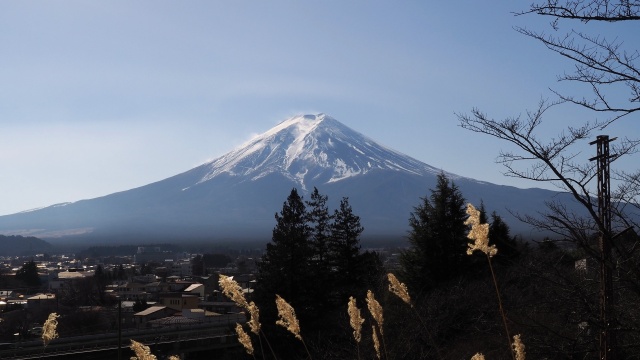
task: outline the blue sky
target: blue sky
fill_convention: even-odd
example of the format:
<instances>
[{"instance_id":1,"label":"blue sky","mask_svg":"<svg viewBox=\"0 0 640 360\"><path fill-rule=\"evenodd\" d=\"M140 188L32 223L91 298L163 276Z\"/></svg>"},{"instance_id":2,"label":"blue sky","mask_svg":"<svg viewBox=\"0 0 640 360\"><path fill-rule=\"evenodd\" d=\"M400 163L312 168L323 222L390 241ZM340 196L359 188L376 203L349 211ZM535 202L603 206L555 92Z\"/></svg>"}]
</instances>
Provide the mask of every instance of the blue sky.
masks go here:
<instances>
[{"instance_id":1,"label":"blue sky","mask_svg":"<svg viewBox=\"0 0 640 360\"><path fill-rule=\"evenodd\" d=\"M556 82L557 75L571 70L571 63L513 30L514 25L547 30L550 18L512 15L526 5L508 1L483 2L369 1L115 1L26 1L1 3L0 12L0 215L63 202L92 198L137 187L175 175L221 155L294 114L323 112L388 147L450 172L500 184L528 187L540 185L506 178L494 160L500 150L509 150L509 145L459 128L455 114L478 107L496 118L521 114L535 106L541 97L553 97L548 88L567 89L588 95L585 89ZM589 24L586 28L623 40L630 49L640 49L637 24ZM562 124L595 119L597 115L565 106L550 115L546 129L554 135ZM640 136L637 114L606 129L610 136ZM561 31L583 25L561 23Z\"/></svg>"}]
</instances>

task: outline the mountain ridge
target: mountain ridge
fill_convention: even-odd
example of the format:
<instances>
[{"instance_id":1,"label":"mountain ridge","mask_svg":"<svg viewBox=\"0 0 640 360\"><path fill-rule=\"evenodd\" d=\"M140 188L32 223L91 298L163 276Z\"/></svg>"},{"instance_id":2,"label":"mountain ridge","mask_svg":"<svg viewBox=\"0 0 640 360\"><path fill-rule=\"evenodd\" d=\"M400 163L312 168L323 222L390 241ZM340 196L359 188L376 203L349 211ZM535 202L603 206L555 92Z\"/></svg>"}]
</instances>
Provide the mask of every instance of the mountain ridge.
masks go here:
<instances>
[{"instance_id":1,"label":"mountain ridge","mask_svg":"<svg viewBox=\"0 0 640 360\"><path fill-rule=\"evenodd\" d=\"M0 217L0 233L38 236L53 241L109 241L126 243L144 238L153 241L201 239L212 241L223 238L232 239L260 238L268 241L274 224L274 214L279 211L291 188L298 188L303 197L316 187L330 199L329 205L335 207L341 198L348 197L354 210L361 218L365 231L362 237L385 236L401 238L406 235L410 214L435 185L437 174L444 173L457 184L467 200L477 204L483 200L489 212L495 210L519 233L530 233L531 229L519 226L507 210L530 213L544 209L544 202L559 193L540 189L522 189L488 183L446 172L382 145L325 114L293 116L222 156L174 176L139 187L91 199L54 205L40 209Z\"/></svg>"}]
</instances>

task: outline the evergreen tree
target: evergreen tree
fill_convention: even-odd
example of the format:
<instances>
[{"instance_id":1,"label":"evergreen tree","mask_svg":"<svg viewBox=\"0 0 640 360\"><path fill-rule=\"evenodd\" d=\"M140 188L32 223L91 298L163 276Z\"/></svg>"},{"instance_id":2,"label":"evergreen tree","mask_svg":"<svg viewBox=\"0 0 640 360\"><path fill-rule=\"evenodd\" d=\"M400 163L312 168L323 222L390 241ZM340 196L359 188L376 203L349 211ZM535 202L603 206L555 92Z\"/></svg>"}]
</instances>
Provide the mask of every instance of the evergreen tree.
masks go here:
<instances>
[{"instance_id":1,"label":"evergreen tree","mask_svg":"<svg viewBox=\"0 0 640 360\"><path fill-rule=\"evenodd\" d=\"M281 327L275 325L277 318L275 301L277 293L294 307L298 320L306 325L305 332L313 330L313 325L321 315L320 306L321 298L317 297L311 264L312 253L310 244L311 230L307 223L308 215L303 201L294 187L284 203L281 212L275 214L276 224L272 232L272 241L267 244L265 252L259 264L254 299L260 309L261 322L265 333L270 334L271 342L276 352L283 358L296 358L301 345Z\"/></svg>"},{"instance_id":2,"label":"evergreen tree","mask_svg":"<svg viewBox=\"0 0 640 360\"><path fill-rule=\"evenodd\" d=\"M324 263L327 257L328 251L328 243L330 235L330 227L332 218L330 214L326 202L327 204L328 197L319 193L318 189L314 187L314 190L310 196L310 200L305 202L308 208L308 222L311 232L311 249L317 258L318 263Z\"/></svg>"},{"instance_id":3,"label":"evergreen tree","mask_svg":"<svg viewBox=\"0 0 640 360\"><path fill-rule=\"evenodd\" d=\"M519 255L516 242L510 235L510 228L494 210L491 215L491 222L489 226L489 243L496 246L498 249L498 253L495 257L495 261L502 263L508 262ZM489 223L489 220L485 206L482 200L478 209L480 212L480 223Z\"/></svg>"},{"instance_id":4,"label":"evergreen tree","mask_svg":"<svg viewBox=\"0 0 640 360\"><path fill-rule=\"evenodd\" d=\"M309 290L313 292L313 297L319 300L318 311L322 312L330 306L330 298L328 294L329 289L333 286L331 272L331 268L328 260L329 256L329 248L330 228L332 219L327 206L328 197L319 193L318 189L314 187L309 200L305 202L307 206L307 222L311 232L310 235L310 270L314 279L314 286Z\"/></svg>"},{"instance_id":5,"label":"evergreen tree","mask_svg":"<svg viewBox=\"0 0 640 360\"><path fill-rule=\"evenodd\" d=\"M377 252L367 250L360 254L359 259L359 273L361 274L363 282L360 289L352 288L352 295L357 298L365 298L367 290L371 290L378 294L382 290L386 291L388 289L386 281L381 281L381 279L386 279L387 272L379 255Z\"/></svg>"},{"instance_id":6,"label":"evergreen tree","mask_svg":"<svg viewBox=\"0 0 640 360\"><path fill-rule=\"evenodd\" d=\"M191 259L192 273L195 276L203 276L205 272L204 260L202 255L197 255Z\"/></svg>"},{"instance_id":7,"label":"evergreen tree","mask_svg":"<svg viewBox=\"0 0 640 360\"><path fill-rule=\"evenodd\" d=\"M283 205L281 212L275 215L276 225L273 230L271 243L267 244L266 251L259 265L257 290L265 298L265 302L274 302L276 292L295 307L305 300L305 291L309 288L310 280L309 266L310 250L310 238L311 232L307 222L308 217L305 206L295 187Z\"/></svg>"},{"instance_id":8,"label":"evergreen tree","mask_svg":"<svg viewBox=\"0 0 640 360\"><path fill-rule=\"evenodd\" d=\"M479 209L477 210L480 212L480 216L479 219L481 224L483 224L488 223L488 219L486 209L483 200L481 200Z\"/></svg>"},{"instance_id":9,"label":"evergreen tree","mask_svg":"<svg viewBox=\"0 0 640 360\"><path fill-rule=\"evenodd\" d=\"M361 225L359 216L354 214L346 196L340 201L340 208L334 211L329 247L331 256L330 263L336 274L335 283L339 290L339 301L343 300L349 289L363 285L363 275L360 268L360 250L359 237L364 229Z\"/></svg>"},{"instance_id":10,"label":"evergreen tree","mask_svg":"<svg viewBox=\"0 0 640 360\"><path fill-rule=\"evenodd\" d=\"M122 264L120 264L114 271L114 276L113 276L115 280L126 280L127 278L126 272Z\"/></svg>"},{"instance_id":11,"label":"evergreen tree","mask_svg":"<svg viewBox=\"0 0 640 360\"><path fill-rule=\"evenodd\" d=\"M147 302L146 300L136 299L133 305L132 310L136 313L143 311L150 307Z\"/></svg>"},{"instance_id":12,"label":"evergreen tree","mask_svg":"<svg viewBox=\"0 0 640 360\"><path fill-rule=\"evenodd\" d=\"M411 229L408 236L410 248L401 254L402 277L409 287L415 293L420 293L465 271L471 263L470 258L466 253L468 227L464 223L467 217L465 204L465 200L457 186L443 174L438 175L436 187L431 191L431 195L422 199L422 204L414 208L409 220Z\"/></svg>"},{"instance_id":13,"label":"evergreen tree","mask_svg":"<svg viewBox=\"0 0 640 360\"><path fill-rule=\"evenodd\" d=\"M491 214L492 221L489 227L489 240L490 244L494 245L498 248L498 252L494 259L499 262L507 262L520 255L516 242L513 237L510 236L510 228L495 211Z\"/></svg>"},{"instance_id":14,"label":"evergreen tree","mask_svg":"<svg viewBox=\"0 0 640 360\"><path fill-rule=\"evenodd\" d=\"M294 307L299 321L305 324L304 331L312 340L329 339L343 335L334 331L342 323L346 298L350 295L363 297L367 287L371 288L381 276L382 264L376 252L360 254L359 237L363 230L359 217L354 214L347 198L343 198L338 209L332 215L327 207L328 197L319 193L315 187L308 201L303 202L296 189L292 190L280 213L275 214L276 224L273 230L272 238L258 266L258 274L254 298L259 307L263 326L270 327L275 323L277 315L274 300L277 293ZM277 353L285 358L297 358L300 349L297 341L290 342L293 337L274 326L266 331L273 337L278 338Z\"/></svg>"},{"instance_id":15,"label":"evergreen tree","mask_svg":"<svg viewBox=\"0 0 640 360\"><path fill-rule=\"evenodd\" d=\"M94 280L97 290L100 303L103 304L105 299L105 291L107 286L109 282L107 273L105 272L103 267L99 264L96 268L93 276Z\"/></svg>"},{"instance_id":16,"label":"evergreen tree","mask_svg":"<svg viewBox=\"0 0 640 360\"><path fill-rule=\"evenodd\" d=\"M36 263L32 259L30 261L24 264L16 273L15 278L20 281L21 281L28 286L32 286L35 287L40 285L40 280Z\"/></svg>"}]
</instances>

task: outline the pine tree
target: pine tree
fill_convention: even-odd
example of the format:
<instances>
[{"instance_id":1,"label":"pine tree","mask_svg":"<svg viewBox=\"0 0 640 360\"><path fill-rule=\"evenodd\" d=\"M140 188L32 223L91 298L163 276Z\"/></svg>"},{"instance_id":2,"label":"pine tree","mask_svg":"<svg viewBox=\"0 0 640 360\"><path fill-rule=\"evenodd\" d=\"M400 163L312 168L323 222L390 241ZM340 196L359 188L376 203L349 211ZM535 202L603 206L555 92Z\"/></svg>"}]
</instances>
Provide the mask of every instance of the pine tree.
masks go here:
<instances>
[{"instance_id":1,"label":"pine tree","mask_svg":"<svg viewBox=\"0 0 640 360\"><path fill-rule=\"evenodd\" d=\"M311 232L310 239L310 263L312 275L314 279L314 286L309 290L313 292L313 297L318 300L318 312L322 314L330 305L330 298L327 293L333 285L332 280L331 268L328 261L329 255L329 251L328 244L330 236L330 229L332 217L329 212L327 205L328 197L319 193L318 189L314 187L314 189L310 196L310 200L306 201L308 218L307 222Z\"/></svg>"},{"instance_id":2,"label":"pine tree","mask_svg":"<svg viewBox=\"0 0 640 360\"><path fill-rule=\"evenodd\" d=\"M328 197L319 193L318 189L314 187L314 191L311 193L310 200L305 202L308 208L308 222L311 232L311 238L310 238L312 250L319 263L325 263L328 253L328 243L330 235L330 227L332 218L330 214L326 202L327 204Z\"/></svg>"},{"instance_id":3,"label":"pine tree","mask_svg":"<svg viewBox=\"0 0 640 360\"><path fill-rule=\"evenodd\" d=\"M481 200L478 210L480 213L480 217L479 219L481 224L488 223L488 219L486 209L483 200Z\"/></svg>"},{"instance_id":4,"label":"pine tree","mask_svg":"<svg viewBox=\"0 0 640 360\"><path fill-rule=\"evenodd\" d=\"M513 237L510 236L510 228L495 211L491 214L492 221L489 227L489 241L491 245L495 245L498 249L498 253L495 257L497 262L509 262L519 255L519 251L516 242Z\"/></svg>"},{"instance_id":5,"label":"pine tree","mask_svg":"<svg viewBox=\"0 0 640 360\"><path fill-rule=\"evenodd\" d=\"M108 284L108 276L104 270L103 265L98 264L95 270L93 278L96 285L97 290L99 299L101 304L103 304L105 300L105 291Z\"/></svg>"},{"instance_id":6,"label":"pine tree","mask_svg":"<svg viewBox=\"0 0 640 360\"><path fill-rule=\"evenodd\" d=\"M334 212L329 245L331 255L330 259L330 263L336 274L336 278L335 282L338 287L339 297L342 298L346 296L347 289L362 286L363 278L360 270L360 248L359 237L364 229L361 225L359 216L354 214L346 196L340 201L340 208Z\"/></svg>"},{"instance_id":7,"label":"pine tree","mask_svg":"<svg viewBox=\"0 0 640 360\"><path fill-rule=\"evenodd\" d=\"M15 278L23 282L28 286L33 287L39 286L41 284L36 263L32 259L30 261L24 264L16 273Z\"/></svg>"},{"instance_id":8,"label":"pine tree","mask_svg":"<svg viewBox=\"0 0 640 360\"><path fill-rule=\"evenodd\" d=\"M422 199L422 204L414 208L409 220L411 229L408 236L410 248L401 254L402 277L409 287L415 293L421 293L465 271L471 262L466 253L468 227L463 223L466 219L465 200L457 186L447 178L445 174L440 174L437 179L436 188L431 190L431 195Z\"/></svg>"},{"instance_id":9,"label":"pine tree","mask_svg":"<svg viewBox=\"0 0 640 360\"><path fill-rule=\"evenodd\" d=\"M257 292L267 301L273 302L276 292L297 308L300 303L305 301L311 278L309 268L311 251L310 246L311 231L307 223L308 216L303 201L294 187L283 206L281 212L275 214L276 224L273 230L271 242L267 244L266 251L259 266Z\"/></svg>"},{"instance_id":10,"label":"pine tree","mask_svg":"<svg viewBox=\"0 0 640 360\"><path fill-rule=\"evenodd\" d=\"M515 257L519 256L519 251L515 239L510 236L510 228L494 210L491 215L491 222L489 222L489 218L483 201L481 201L478 209L480 212L480 222L481 224L489 223L489 242L490 245L494 245L498 248L498 252L494 258L496 262L506 264L512 261Z\"/></svg>"},{"instance_id":11,"label":"pine tree","mask_svg":"<svg viewBox=\"0 0 640 360\"><path fill-rule=\"evenodd\" d=\"M203 276L205 272L205 268L204 263L203 256L198 254L194 257L191 260L192 271L192 275L197 276Z\"/></svg>"}]
</instances>

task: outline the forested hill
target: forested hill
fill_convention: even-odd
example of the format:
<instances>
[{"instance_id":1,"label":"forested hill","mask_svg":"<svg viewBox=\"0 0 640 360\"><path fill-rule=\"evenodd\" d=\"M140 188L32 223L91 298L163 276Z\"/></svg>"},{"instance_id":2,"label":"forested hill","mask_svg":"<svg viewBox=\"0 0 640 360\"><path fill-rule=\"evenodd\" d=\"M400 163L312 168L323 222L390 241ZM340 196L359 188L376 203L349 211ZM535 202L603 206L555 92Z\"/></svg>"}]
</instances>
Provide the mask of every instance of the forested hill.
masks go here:
<instances>
[{"instance_id":1,"label":"forested hill","mask_svg":"<svg viewBox=\"0 0 640 360\"><path fill-rule=\"evenodd\" d=\"M41 239L35 237L11 236L0 235L0 255L4 256L27 255L39 253L44 253L49 251L53 248L51 244Z\"/></svg>"}]
</instances>

